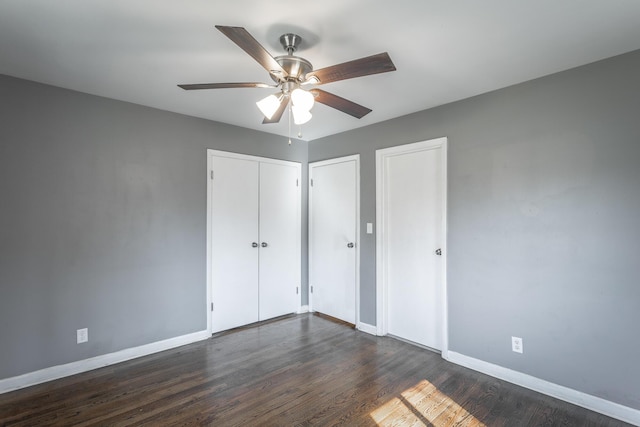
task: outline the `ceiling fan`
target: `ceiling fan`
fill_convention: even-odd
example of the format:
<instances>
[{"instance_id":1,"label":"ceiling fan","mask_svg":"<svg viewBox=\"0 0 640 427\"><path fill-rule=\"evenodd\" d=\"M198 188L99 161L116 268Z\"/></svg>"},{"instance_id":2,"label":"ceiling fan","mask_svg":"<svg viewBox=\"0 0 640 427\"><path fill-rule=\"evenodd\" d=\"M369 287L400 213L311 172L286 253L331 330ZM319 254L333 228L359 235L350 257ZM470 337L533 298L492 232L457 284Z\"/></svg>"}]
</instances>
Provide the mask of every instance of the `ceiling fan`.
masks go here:
<instances>
[{"instance_id":1,"label":"ceiling fan","mask_svg":"<svg viewBox=\"0 0 640 427\"><path fill-rule=\"evenodd\" d=\"M219 30L266 69L275 84L269 84L253 82L227 83L183 84L177 86L185 90L233 88L272 88L280 90L256 103L265 116L263 124L279 122L290 101L292 105L290 110L296 124L306 123L311 117L310 110L317 101L359 119L373 110L323 90L315 88L306 91L302 86L320 85L337 81L386 72L395 71L395 66L386 52L315 70L310 62L303 58L293 55L302 41L302 37L291 33L283 34L280 38L280 43L288 54L273 57L244 28L216 25Z\"/></svg>"}]
</instances>

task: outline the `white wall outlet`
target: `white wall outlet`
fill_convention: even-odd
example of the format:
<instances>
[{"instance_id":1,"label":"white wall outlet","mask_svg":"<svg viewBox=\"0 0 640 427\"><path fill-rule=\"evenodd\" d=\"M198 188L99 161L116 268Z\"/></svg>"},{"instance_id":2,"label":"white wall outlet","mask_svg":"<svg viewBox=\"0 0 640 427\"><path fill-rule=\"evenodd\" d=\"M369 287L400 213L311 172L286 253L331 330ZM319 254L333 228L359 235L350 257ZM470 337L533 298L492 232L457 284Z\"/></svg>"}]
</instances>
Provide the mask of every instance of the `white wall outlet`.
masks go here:
<instances>
[{"instance_id":1,"label":"white wall outlet","mask_svg":"<svg viewBox=\"0 0 640 427\"><path fill-rule=\"evenodd\" d=\"M82 329L78 329L77 332L77 342L78 344L83 343L88 341L88 328L84 328Z\"/></svg>"},{"instance_id":2,"label":"white wall outlet","mask_svg":"<svg viewBox=\"0 0 640 427\"><path fill-rule=\"evenodd\" d=\"M513 337L512 335L512 351L518 353L523 353L523 342L522 338L518 337Z\"/></svg>"}]
</instances>

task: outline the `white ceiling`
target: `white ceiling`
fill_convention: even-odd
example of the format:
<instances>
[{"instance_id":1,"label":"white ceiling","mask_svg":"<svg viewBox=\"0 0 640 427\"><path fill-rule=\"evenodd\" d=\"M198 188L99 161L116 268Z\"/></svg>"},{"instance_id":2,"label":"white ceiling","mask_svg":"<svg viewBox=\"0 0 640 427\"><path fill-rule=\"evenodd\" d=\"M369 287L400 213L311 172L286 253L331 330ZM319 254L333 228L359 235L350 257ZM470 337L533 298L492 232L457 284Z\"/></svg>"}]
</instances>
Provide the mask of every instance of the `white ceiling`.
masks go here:
<instances>
[{"instance_id":1,"label":"white ceiling","mask_svg":"<svg viewBox=\"0 0 640 427\"><path fill-rule=\"evenodd\" d=\"M359 120L321 104L314 106L312 120L302 128L303 139L311 140L415 112L640 48L640 1L636 0L325 0L321 2L302 0L227 0L0 0L0 73L84 92L286 136L288 132L286 115L279 125L264 125L255 103L274 89L230 89L183 91L176 84L251 81L271 83L267 71L215 28L214 24L245 27L273 56L284 54L277 38L286 31L300 34L306 42L296 54L309 60L315 69L387 51L397 67L397 71L322 85L323 89L373 109L372 113Z\"/></svg>"}]
</instances>

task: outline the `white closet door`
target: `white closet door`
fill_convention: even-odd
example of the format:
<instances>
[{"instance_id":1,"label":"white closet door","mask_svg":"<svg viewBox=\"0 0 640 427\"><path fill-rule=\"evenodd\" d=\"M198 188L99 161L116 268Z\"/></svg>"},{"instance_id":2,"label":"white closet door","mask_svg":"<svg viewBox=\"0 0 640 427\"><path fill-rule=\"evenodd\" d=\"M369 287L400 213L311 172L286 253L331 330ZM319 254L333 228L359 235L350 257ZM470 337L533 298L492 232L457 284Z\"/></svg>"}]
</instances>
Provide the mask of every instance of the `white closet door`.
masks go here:
<instances>
[{"instance_id":1,"label":"white closet door","mask_svg":"<svg viewBox=\"0 0 640 427\"><path fill-rule=\"evenodd\" d=\"M384 157L383 210L383 241L385 280L387 291L387 321L388 333L438 350L442 350L443 330L443 305L442 258L437 251L443 244L443 155L441 146L398 152ZM403 150L402 146L394 150Z\"/></svg>"},{"instance_id":2,"label":"white closet door","mask_svg":"<svg viewBox=\"0 0 640 427\"><path fill-rule=\"evenodd\" d=\"M211 231L211 260L212 300L214 307L212 314L212 333L225 330L258 321L258 293L257 289L259 248L252 245L259 242L258 217L259 163L254 161L215 156L213 160L214 178L212 182Z\"/></svg>"},{"instance_id":3,"label":"white closet door","mask_svg":"<svg viewBox=\"0 0 640 427\"><path fill-rule=\"evenodd\" d=\"M259 294L259 319L263 320L296 312L299 307L300 265L300 194L298 184L300 167L289 165L261 162L260 167L260 240Z\"/></svg>"},{"instance_id":4,"label":"white closet door","mask_svg":"<svg viewBox=\"0 0 640 427\"><path fill-rule=\"evenodd\" d=\"M357 160L338 161L334 163L321 162L310 165L310 176L313 181L310 193L310 283L313 287L312 306L314 310L351 323L356 324L356 275L357 253L356 243L357 207Z\"/></svg>"}]
</instances>

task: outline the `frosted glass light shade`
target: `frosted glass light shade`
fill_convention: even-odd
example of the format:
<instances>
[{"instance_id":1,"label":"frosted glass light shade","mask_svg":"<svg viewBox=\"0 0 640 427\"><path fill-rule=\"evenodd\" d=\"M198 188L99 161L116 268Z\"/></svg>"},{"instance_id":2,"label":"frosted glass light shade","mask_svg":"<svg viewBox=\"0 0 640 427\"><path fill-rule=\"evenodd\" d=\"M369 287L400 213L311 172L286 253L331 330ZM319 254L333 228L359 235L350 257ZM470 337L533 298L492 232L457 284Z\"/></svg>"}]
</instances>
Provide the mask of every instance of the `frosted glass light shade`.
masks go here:
<instances>
[{"instance_id":1,"label":"frosted glass light shade","mask_svg":"<svg viewBox=\"0 0 640 427\"><path fill-rule=\"evenodd\" d=\"M294 120L295 125L301 125L306 123L312 118L312 114L307 110L302 108L295 105L294 104L291 108Z\"/></svg>"},{"instance_id":2,"label":"frosted glass light shade","mask_svg":"<svg viewBox=\"0 0 640 427\"><path fill-rule=\"evenodd\" d=\"M260 110L267 119L271 119L272 117L278 109L282 100L282 96L277 94L272 94L261 100L255 103Z\"/></svg>"},{"instance_id":3,"label":"frosted glass light shade","mask_svg":"<svg viewBox=\"0 0 640 427\"><path fill-rule=\"evenodd\" d=\"M314 96L309 92L299 88L297 88L291 92L291 98L293 105L306 111L310 111L314 104Z\"/></svg>"}]
</instances>

